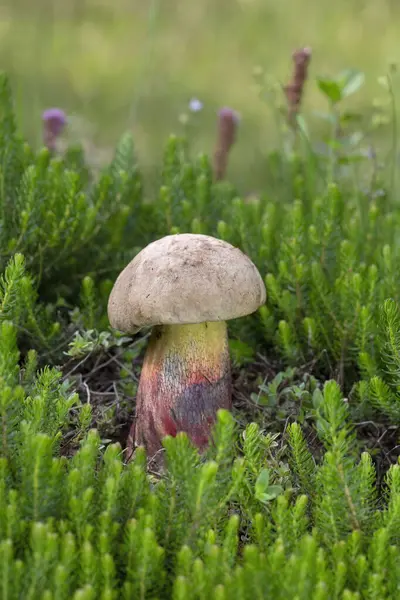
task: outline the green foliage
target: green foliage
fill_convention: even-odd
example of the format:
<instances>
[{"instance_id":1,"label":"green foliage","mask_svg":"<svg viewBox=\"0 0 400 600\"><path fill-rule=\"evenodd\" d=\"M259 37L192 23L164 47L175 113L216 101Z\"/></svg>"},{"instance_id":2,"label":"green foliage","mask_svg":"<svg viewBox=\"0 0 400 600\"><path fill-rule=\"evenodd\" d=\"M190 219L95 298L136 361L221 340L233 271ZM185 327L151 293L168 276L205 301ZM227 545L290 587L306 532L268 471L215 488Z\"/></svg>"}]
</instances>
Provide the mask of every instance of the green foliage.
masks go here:
<instances>
[{"instance_id":1,"label":"green foliage","mask_svg":"<svg viewBox=\"0 0 400 600\"><path fill-rule=\"evenodd\" d=\"M399 308L394 300L390 299L383 302L378 332L379 333L378 342L379 355L372 371L366 370L366 380L359 385L360 390L362 385L364 397L372 408L389 418L395 423L400 423L400 315Z\"/></svg>"},{"instance_id":2,"label":"green foliage","mask_svg":"<svg viewBox=\"0 0 400 600\"><path fill-rule=\"evenodd\" d=\"M291 452L291 458L292 468L301 490L305 493L310 496L314 495L315 485L315 466L312 455L309 450L305 439L299 424L294 422L289 425L288 430L289 443Z\"/></svg>"},{"instance_id":3,"label":"green foliage","mask_svg":"<svg viewBox=\"0 0 400 600\"><path fill-rule=\"evenodd\" d=\"M113 276L124 263L124 251L144 243L143 235L155 235L150 209L143 205L141 179L135 161L132 138L127 135L122 137L110 165L102 170L96 178L88 179L86 169L77 158L76 151L73 159L70 151L63 157L52 157L47 148L35 152L20 140L15 122L12 97L7 78L3 73L0 80L0 96L1 104L0 127L1 148L0 153L0 213L1 217L0 240L0 268L3 270L9 258L16 253L23 253L29 270L35 277L42 293L54 300L54 292L61 293L69 299L76 293L80 280L85 276L92 273ZM128 220L131 214L135 214L135 219Z\"/></svg>"},{"instance_id":4,"label":"green foliage","mask_svg":"<svg viewBox=\"0 0 400 600\"><path fill-rule=\"evenodd\" d=\"M125 466L120 446L112 443L103 453L98 433L94 429L85 434L75 455L69 460L60 455L60 432L68 423L70 410L77 400L60 381L58 370L38 371L19 367L15 326L4 320L0 340L1 417L0 474L0 586L3 598L194 598L210 597L244 599L256 597L341 598L394 598L400 581L396 549L400 528L400 465L393 465L386 475L384 499L378 506L375 494L375 473L368 454L357 455L350 428L347 408L336 382L327 382L320 397L317 433L326 450L320 462L312 462L298 426L294 424L289 428L290 448L287 458L291 463L294 486L275 469L273 439L252 422L240 436L232 416L225 411L220 412L209 455L201 458L183 433L164 440L167 468L160 478L147 473L145 454L138 448L133 460Z\"/></svg>"},{"instance_id":5,"label":"green foliage","mask_svg":"<svg viewBox=\"0 0 400 600\"><path fill-rule=\"evenodd\" d=\"M35 328L34 337L49 348L61 344L50 325L65 330L71 323L78 331L107 329L106 304L110 288L116 276L139 249L156 238L175 232L193 232L211 234L238 246L251 257L264 277L268 293L267 303L252 317L230 323L233 361L242 366L252 358L254 349L277 354L283 362L295 365L314 360L323 376L333 372L350 389L357 372L368 379L379 374L380 348L377 333L382 302L391 297L397 302L400 297L396 268L399 258L399 246L396 241L400 212L392 196L383 189L379 172L372 172L368 157L363 158L365 175L357 186L349 167L338 163L332 172L332 164L310 147L302 154L271 155L271 179L262 195L246 198L238 197L234 188L227 182L214 182L209 158L203 154L192 159L185 140L172 135L165 146L158 196L150 200L145 196L131 136L123 135L110 162L98 175L89 177L80 160L72 160L71 153L53 158L44 148L36 152L22 143L18 135L7 78L2 74L2 107L0 126L2 132L0 204L0 267L4 270L16 254L24 256L30 284L25 273L22 284L14 283L10 301L15 303L16 285L25 289L24 307L20 304L14 309L21 314L32 306L27 329ZM361 85L361 74L347 72L331 80L341 91L340 100ZM44 318L39 325L32 313L36 292Z\"/></svg>"},{"instance_id":6,"label":"green foliage","mask_svg":"<svg viewBox=\"0 0 400 600\"><path fill-rule=\"evenodd\" d=\"M0 367L0 586L2 598L201 599L207 598L390 599L398 596L400 577L397 549L400 539L400 464L392 464L383 477L356 436L351 417L358 411L400 422L400 292L398 276L400 211L397 203L365 156L361 180L356 183L342 139L333 134L326 157L312 147L303 124L291 151L269 156L270 181L262 195L242 199L228 182L214 182L210 160L204 155L192 158L185 140L172 135L165 146L157 194L152 199L145 195L131 135L123 135L108 166L95 175L86 166L81 148L70 148L62 157L27 147L18 134L8 79L0 77ZM271 424L266 417L239 427L233 414L220 411L209 450L201 457L183 433L162 442L167 465L163 474L148 473L145 453L139 448L128 465L121 447L91 428L96 408L87 385L87 402L82 404L70 377L81 364L94 360L91 374L100 378L99 356L107 352L119 378L144 347L146 335L125 351L122 363L114 355L132 340L109 329L105 306L115 276L142 247L161 236L179 232L207 233L231 242L250 255L264 277L269 298L255 315L230 323L232 363L243 378L246 366L262 359L269 375L256 379L260 392L250 395L251 408L277 419ZM361 74L348 72L335 79L318 80L330 103L332 124L343 125L343 115L336 106L362 84ZM131 372L130 397L135 393L135 372ZM285 422L283 435L273 430L277 422ZM114 379L112 393L120 401ZM76 378L78 392L86 386Z\"/></svg>"},{"instance_id":7,"label":"green foliage","mask_svg":"<svg viewBox=\"0 0 400 600\"><path fill-rule=\"evenodd\" d=\"M364 81L364 74L356 70L349 69L341 73L336 77L317 77L318 86L321 91L329 100L332 105L337 104L360 89Z\"/></svg>"}]
</instances>

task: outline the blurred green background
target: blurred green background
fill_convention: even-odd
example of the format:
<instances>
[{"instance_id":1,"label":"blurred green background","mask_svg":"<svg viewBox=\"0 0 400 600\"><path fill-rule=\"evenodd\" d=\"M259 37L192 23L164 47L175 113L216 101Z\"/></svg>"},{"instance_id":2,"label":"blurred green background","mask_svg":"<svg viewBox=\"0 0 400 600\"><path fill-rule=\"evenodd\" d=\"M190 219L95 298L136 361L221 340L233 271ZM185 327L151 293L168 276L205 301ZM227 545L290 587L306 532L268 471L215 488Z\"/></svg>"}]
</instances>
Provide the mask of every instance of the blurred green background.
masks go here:
<instances>
[{"instance_id":1,"label":"blurred green background","mask_svg":"<svg viewBox=\"0 0 400 600\"><path fill-rule=\"evenodd\" d=\"M189 99L196 97L204 103L204 111L191 117L189 125L196 150L213 151L216 112L220 106L229 105L242 115L239 141L232 154L229 173L233 180L245 178L249 187L255 187L262 177L265 153L277 140L276 118L255 84L254 69L260 67L286 84L291 74L293 49L306 45L312 47L313 53L304 105L306 114L327 106L317 89L314 76L336 73L344 68L356 67L366 72L366 85L354 101L361 110L367 110L375 96L382 93L376 78L386 72L388 61L397 60L400 25L400 8L395 0L245 0L23 0L3 0L0 10L0 44L1 68L7 70L11 77L23 131L34 144L41 141L40 115L44 107L57 106L64 108L71 117L70 133L93 144L93 154L100 163L105 158L123 130L133 130L141 163L149 171L158 162L166 136L183 128L180 117L187 112Z\"/></svg>"}]
</instances>

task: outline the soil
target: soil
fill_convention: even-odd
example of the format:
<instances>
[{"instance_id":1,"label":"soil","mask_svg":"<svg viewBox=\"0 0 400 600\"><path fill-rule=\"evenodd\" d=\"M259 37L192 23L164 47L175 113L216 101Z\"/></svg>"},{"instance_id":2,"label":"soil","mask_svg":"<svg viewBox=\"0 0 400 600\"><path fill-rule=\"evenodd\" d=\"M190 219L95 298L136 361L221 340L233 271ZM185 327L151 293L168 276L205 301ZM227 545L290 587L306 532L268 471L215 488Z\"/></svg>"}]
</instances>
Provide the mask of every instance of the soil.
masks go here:
<instances>
[{"instance_id":1,"label":"soil","mask_svg":"<svg viewBox=\"0 0 400 600\"><path fill-rule=\"evenodd\" d=\"M135 412L135 393L131 394L132 382L136 388L139 379L143 355L138 356L128 367L122 360L123 349L113 350L109 352L103 352L80 361L71 361L64 366L64 376L78 392L82 403L90 402L92 409L92 421L90 426L98 430L104 445L117 442L125 450L126 443ZM260 383L272 381L280 369L279 361L270 361L260 355L256 361L241 368L232 368L233 388L233 414L240 428L252 421L257 422L264 431L283 434L289 422L298 417L298 403L285 399L283 406L262 406L254 401L254 395L258 395ZM358 420L353 423L360 451L369 451L374 461L377 473L378 484L382 482L387 469L398 461L400 455L399 428L380 416L375 419ZM80 440L78 425L79 408L71 410L71 420L69 429L65 433L61 451L64 456L72 456L79 446ZM324 449L316 434L313 419L307 417L303 422L303 430L309 447L317 462L321 457ZM303 381L308 365L303 369L297 369L296 378ZM129 393L125 390L129 387Z\"/></svg>"}]
</instances>

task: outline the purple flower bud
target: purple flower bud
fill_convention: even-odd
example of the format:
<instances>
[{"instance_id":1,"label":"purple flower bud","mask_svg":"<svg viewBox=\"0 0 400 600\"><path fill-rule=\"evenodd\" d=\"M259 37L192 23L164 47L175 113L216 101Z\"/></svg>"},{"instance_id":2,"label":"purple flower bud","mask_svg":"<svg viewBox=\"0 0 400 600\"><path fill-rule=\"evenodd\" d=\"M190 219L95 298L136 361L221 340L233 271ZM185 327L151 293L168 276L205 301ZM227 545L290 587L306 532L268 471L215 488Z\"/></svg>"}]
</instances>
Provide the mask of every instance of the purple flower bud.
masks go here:
<instances>
[{"instance_id":1,"label":"purple flower bud","mask_svg":"<svg viewBox=\"0 0 400 600\"><path fill-rule=\"evenodd\" d=\"M44 142L48 149L52 151L56 150L56 141L57 137L61 134L66 124L67 120L65 113L61 109L55 108L51 108L44 111L42 115L43 125L44 123L44 129L43 133L44 137Z\"/></svg>"},{"instance_id":2,"label":"purple flower bud","mask_svg":"<svg viewBox=\"0 0 400 600\"><path fill-rule=\"evenodd\" d=\"M239 114L231 108L223 107L218 111L218 122L217 143L214 155L214 170L215 178L218 180L223 178L227 169L228 155L231 148L235 141L237 128L240 120Z\"/></svg>"},{"instance_id":3,"label":"purple flower bud","mask_svg":"<svg viewBox=\"0 0 400 600\"><path fill-rule=\"evenodd\" d=\"M239 113L228 107L224 107L219 110L219 118L222 119L230 120L237 124L240 122L240 117Z\"/></svg>"}]
</instances>

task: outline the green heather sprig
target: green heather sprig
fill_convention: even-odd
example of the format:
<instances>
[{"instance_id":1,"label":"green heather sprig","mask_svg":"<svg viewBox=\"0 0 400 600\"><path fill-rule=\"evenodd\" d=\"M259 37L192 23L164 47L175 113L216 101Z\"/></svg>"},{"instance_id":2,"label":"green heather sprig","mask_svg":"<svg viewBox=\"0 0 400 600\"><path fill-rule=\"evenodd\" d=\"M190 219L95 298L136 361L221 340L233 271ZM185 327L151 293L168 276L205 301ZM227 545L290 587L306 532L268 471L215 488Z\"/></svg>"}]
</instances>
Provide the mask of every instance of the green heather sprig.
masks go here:
<instances>
[{"instance_id":1,"label":"green heather sprig","mask_svg":"<svg viewBox=\"0 0 400 600\"><path fill-rule=\"evenodd\" d=\"M363 177L357 185L349 167L334 171L337 177L333 178L330 164L309 145L298 154L270 154L269 163L270 175L263 194L244 200L228 181L215 181L215 170L206 155L190 158L184 140L172 135L165 146L158 196L147 199L130 134L122 135L110 164L96 177L89 177L80 157L72 152L64 157L52 158L47 148L35 151L22 141L17 128L8 78L3 74L0 79L0 265L3 270L16 252L23 255L39 301L46 304L42 311L44 321L58 321L59 306L68 308L67 322L73 312L82 288L91 278L97 299L91 307L90 322L96 321L107 327L105 309L108 291L118 272L144 245L168 233L189 232L210 234L233 243L249 255L265 278L268 294L267 303L251 318L233 323L230 336L249 344L263 354L290 364L316 363L319 373L334 375L349 389L360 376L368 379L380 373L381 350L377 334L382 303L391 298L398 303L400 294L397 266L399 259L398 231L400 226L400 209L386 193L378 174L366 185ZM355 73L336 79L319 81L320 90L330 97L337 112L338 101L360 87L360 77ZM362 164L368 174L371 166L367 155Z\"/></svg>"},{"instance_id":2,"label":"green heather sprig","mask_svg":"<svg viewBox=\"0 0 400 600\"><path fill-rule=\"evenodd\" d=\"M202 460L183 434L164 440L168 470L160 477L146 473L146 459L141 449L126 467L119 444L112 444L102 451L100 436L94 429L84 434L79 448L71 458L62 457L62 431L68 426L71 408L82 410L78 399L61 380L56 368L35 372L35 357L31 354L26 364L20 367L15 326L4 320L0 326L0 578L2 598L187 598L200 599L206 596L237 599L264 598L395 598L400 581L397 554L400 526L400 466L394 464L386 474L383 497L377 502L375 472L369 454L358 455L348 419L348 410L336 382L328 381L321 392L317 420L317 433L326 450L319 461L312 461L300 428L294 423L288 429L290 476L282 478L271 459L272 439L251 422L239 433L231 414L220 412L211 450Z\"/></svg>"}]
</instances>

